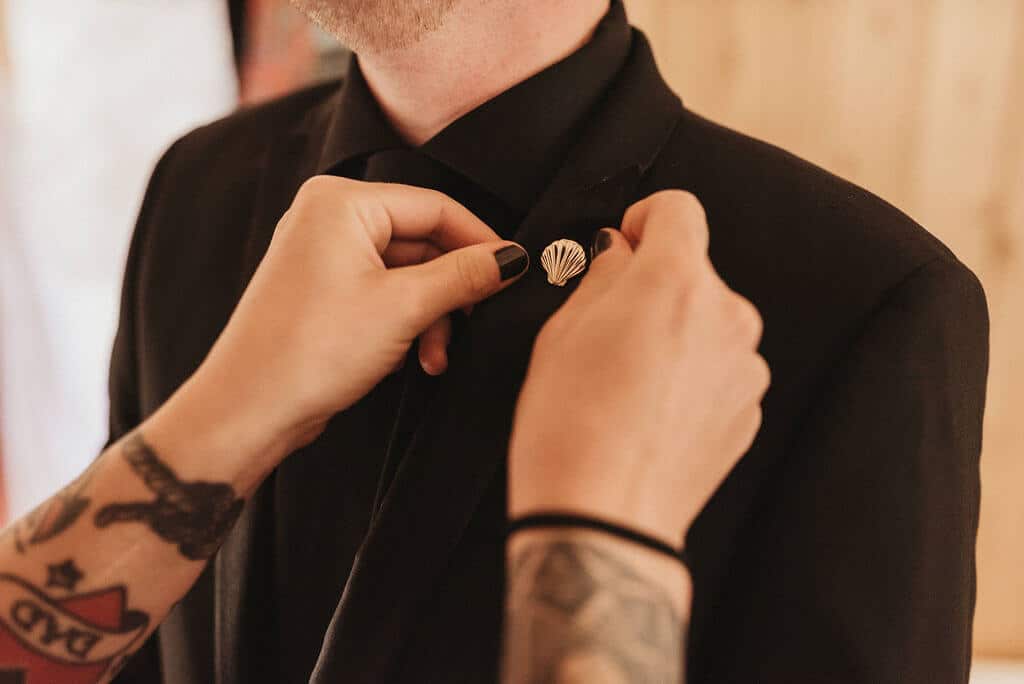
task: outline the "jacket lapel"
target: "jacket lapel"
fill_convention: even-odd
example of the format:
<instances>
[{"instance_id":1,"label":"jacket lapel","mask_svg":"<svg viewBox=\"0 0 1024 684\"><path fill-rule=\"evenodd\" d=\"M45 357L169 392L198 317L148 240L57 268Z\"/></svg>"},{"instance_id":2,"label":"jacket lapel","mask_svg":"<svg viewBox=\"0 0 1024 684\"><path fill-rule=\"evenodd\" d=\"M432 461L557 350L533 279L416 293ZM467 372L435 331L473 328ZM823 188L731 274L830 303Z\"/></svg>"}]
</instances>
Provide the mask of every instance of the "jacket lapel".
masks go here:
<instances>
[{"instance_id":1,"label":"jacket lapel","mask_svg":"<svg viewBox=\"0 0 1024 684\"><path fill-rule=\"evenodd\" d=\"M605 226L618 226L625 209L638 198L640 182L682 115L681 103L660 78L645 38L636 32L630 59L558 175L514 237L530 252L533 268L518 284L476 307L468 324L452 345L450 370L441 379L436 399L413 438L369 532L332 621L311 682L382 682L394 677L398 663L395 658L407 640L425 598L431 595L489 483L504 464L514 407L537 331L574 290L578 278L562 289L549 285L538 262L541 251L550 241L567 236L588 248L593 232Z\"/></svg>"}]
</instances>

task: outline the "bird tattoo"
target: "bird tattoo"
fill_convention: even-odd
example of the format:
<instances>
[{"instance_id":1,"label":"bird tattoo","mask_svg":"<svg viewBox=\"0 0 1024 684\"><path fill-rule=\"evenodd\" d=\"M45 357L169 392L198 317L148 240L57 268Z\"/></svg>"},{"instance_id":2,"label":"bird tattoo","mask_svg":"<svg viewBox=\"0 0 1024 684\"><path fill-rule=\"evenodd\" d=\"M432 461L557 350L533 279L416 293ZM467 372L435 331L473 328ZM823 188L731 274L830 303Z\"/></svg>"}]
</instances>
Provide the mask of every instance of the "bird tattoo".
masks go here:
<instances>
[{"instance_id":1,"label":"bird tattoo","mask_svg":"<svg viewBox=\"0 0 1024 684\"><path fill-rule=\"evenodd\" d=\"M137 432L125 439L122 454L133 470L156 496L153 501L108 504L98 511L94 521L97 527L103 528L116 523L142 522L160 537L177 546L181 555L193 560L205 560L214 555L240 515L244 504L229 484L199 481L184 482L160 459Z\"/></svg>"}]
</instances>

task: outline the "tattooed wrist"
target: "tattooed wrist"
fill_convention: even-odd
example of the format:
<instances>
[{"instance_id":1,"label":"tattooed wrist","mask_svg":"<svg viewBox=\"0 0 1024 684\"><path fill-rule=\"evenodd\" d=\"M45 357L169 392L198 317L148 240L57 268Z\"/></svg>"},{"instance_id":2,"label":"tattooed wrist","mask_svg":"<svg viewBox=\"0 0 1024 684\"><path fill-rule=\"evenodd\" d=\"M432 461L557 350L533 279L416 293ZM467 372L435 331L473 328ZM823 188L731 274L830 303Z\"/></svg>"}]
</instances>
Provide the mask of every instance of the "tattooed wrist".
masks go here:
<instances>
[{"instance_id":1,"label":"tattooed wrist","mask_svg":"<svg viewBox=\"0 0 1024 684\"><path fill-rule=\"evenodd\" d=\"M652 553L618 540L599 540L593 532L560 531L530 534L529 540L510 546L505 635L502 671L505 684L552 682L632 682L675 684L683 680L684 612L681 608L687 583L679 579L686 571L643 556Z\"/></svg>"},{"instance_id":2,"label":"tattooed wrist","mask_svg":"<svg viewBox=\"0 0 1024 684\"><path fill-rule=\"evenodd\" d=\"M121 444L122 455L135 473L156 496L154 500L108 504L97 512L94 521L96 526L102 528L118 523L139 522L146 525L161 538L177 546L182 555L192 560L206 560L217 551L241 514L244 502L227 483L181 480L167 464L159 458L144 440L140 432L136 431L125 438Z\"/></svg>"}]
</instances>

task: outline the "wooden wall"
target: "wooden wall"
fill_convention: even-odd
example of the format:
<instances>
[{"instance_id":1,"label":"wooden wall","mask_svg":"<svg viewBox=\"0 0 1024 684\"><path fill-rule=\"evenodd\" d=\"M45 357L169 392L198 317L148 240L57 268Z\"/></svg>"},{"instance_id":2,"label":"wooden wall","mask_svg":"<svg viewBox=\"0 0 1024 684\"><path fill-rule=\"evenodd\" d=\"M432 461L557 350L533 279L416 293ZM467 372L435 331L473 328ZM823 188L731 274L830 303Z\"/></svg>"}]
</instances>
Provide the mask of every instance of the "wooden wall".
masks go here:
<instances>
[{"instance_id":1,"label":"wooden wall","mask_svg":"<svg viewBox=\"0 0 1024 684\"><path fill-rule=\"evenodd\" d=\"M632 20L648 33L663 71L689 107L725 124L787 148L867 188L903 209L942 239L979 275L987 291L992 319L992 357L982 465L983 497L978 557L980 576L975 638L979 655L1024 657L1024 459L1020 459L1024 438L1024 245L1024 0L629 0L625 0Z\"/></svg>"}]
</instances>

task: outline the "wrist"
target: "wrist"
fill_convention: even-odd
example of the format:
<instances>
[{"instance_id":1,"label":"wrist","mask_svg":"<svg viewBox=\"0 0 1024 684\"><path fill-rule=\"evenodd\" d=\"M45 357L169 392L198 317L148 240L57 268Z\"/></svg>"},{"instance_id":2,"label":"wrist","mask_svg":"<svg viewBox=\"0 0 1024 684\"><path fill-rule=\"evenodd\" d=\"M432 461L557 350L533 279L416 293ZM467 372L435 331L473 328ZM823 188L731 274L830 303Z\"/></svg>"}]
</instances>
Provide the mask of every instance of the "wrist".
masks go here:
<instances>
[{"instance_id":1,"label":"wrist","mask_svg":"<svg viewBox=\"0 0 1024 684\"><path fill-rule=\"evenodd\" d=\"M175 463L176 467L191 472L193 478L229 482L239 495L248 496L270 472L293 448L286 431L275 427L273 417L261 412L247 402L222 390L220 386L197 374L184 383L166 403L140 426L147 442L162 457Z\"/></svg>"},{"instance_id":2,"label":"wrist","mask_svg":"<svg viewBox=\"0 0 1024 684\"><path fill-rule=\"evenodd\" d=\"M690 495L652 477L644 477L633 468L625 471L615 465L625 462L621 457L603 458L600 449L576 448L574 458L568 460L562 451L548 451L542 456L533 453L528 460L516 455L514 449L510 456L510 478L508 499L509 517L513 519L537 513L556 512L592 517L633 529L680 549L699 507L689 505ZM520 463L530 463L529 469L522 467Z\"/></svg>"}]
</instances>

